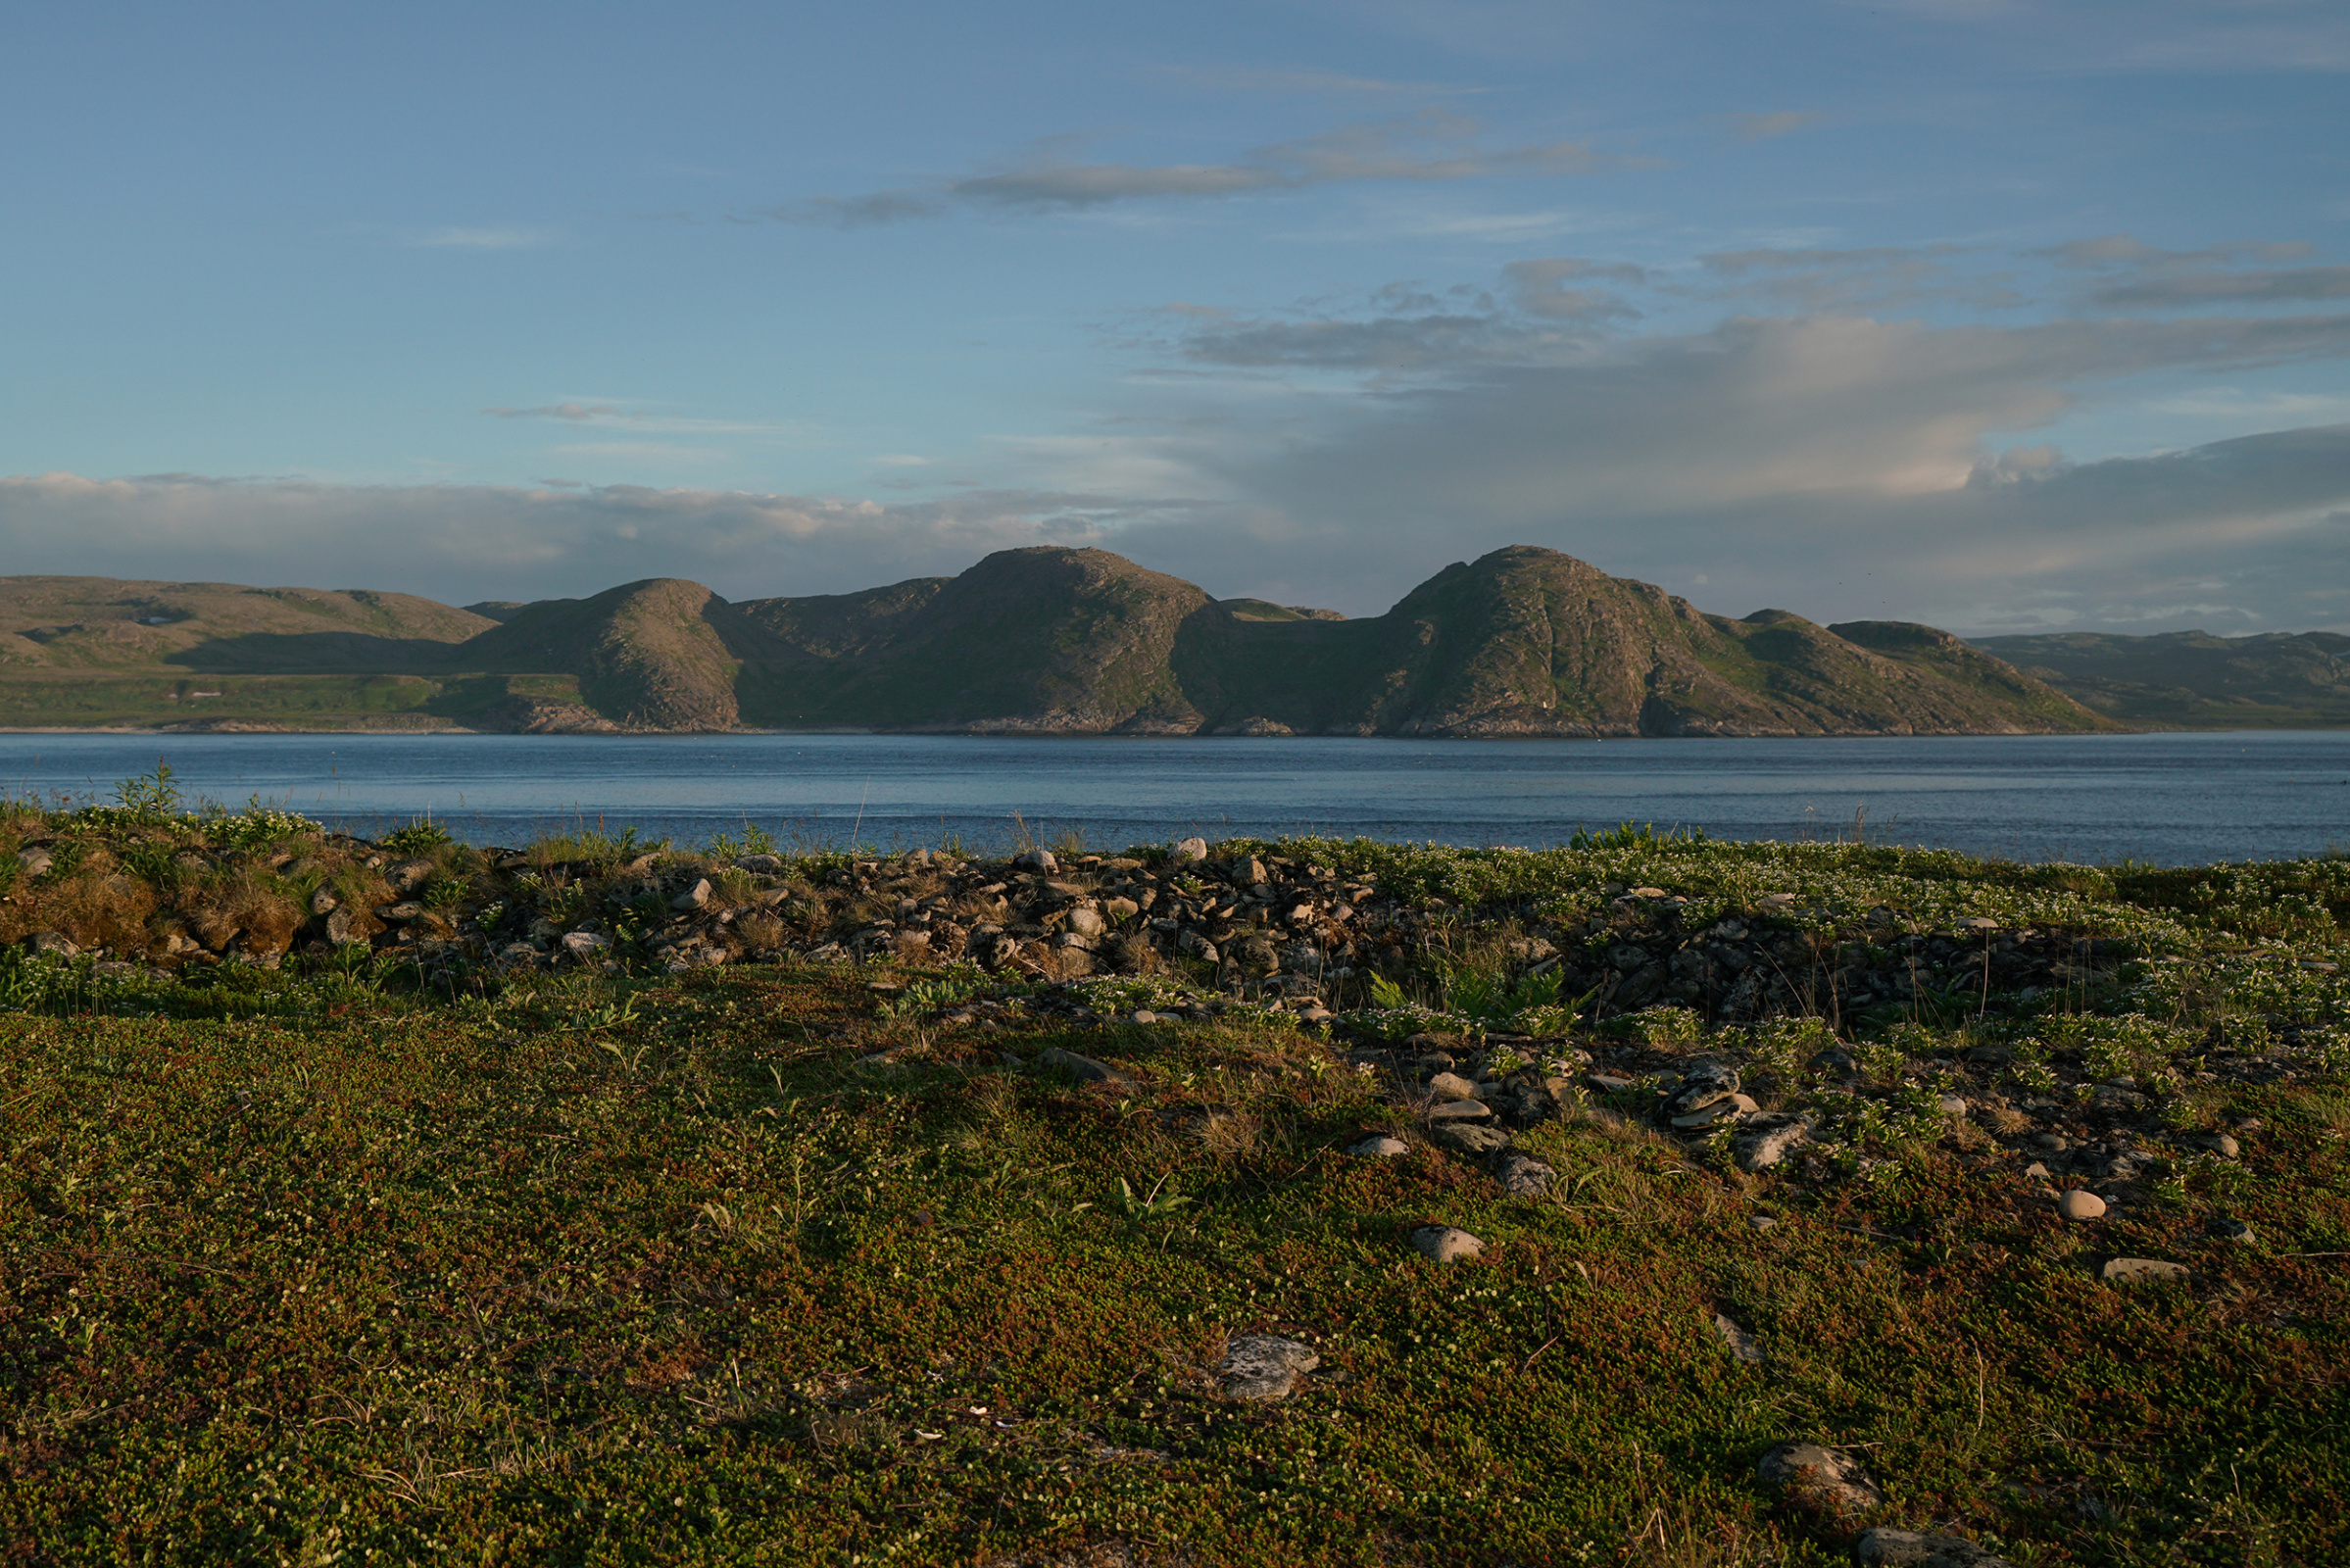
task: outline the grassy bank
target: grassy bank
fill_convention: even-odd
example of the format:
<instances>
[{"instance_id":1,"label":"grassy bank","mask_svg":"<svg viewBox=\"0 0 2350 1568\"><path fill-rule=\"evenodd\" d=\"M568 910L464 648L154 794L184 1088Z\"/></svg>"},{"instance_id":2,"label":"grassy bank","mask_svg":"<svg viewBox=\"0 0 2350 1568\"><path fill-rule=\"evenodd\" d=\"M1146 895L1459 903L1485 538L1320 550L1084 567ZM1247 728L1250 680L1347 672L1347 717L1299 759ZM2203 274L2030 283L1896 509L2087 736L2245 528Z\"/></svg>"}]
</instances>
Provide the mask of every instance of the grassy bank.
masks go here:
<instances>
[{"instance_id":1,"label":"grassy bank","mask_svg":"<svg viewBox=\"0 0 2350 1568\"><path fill-rule=\"evenodd\" d=\"M2340 976L2350 863L2169 870L2016 865L1882 850L1714 844L1627 832L1540 855L1301 841L1013 864L568 841L489 855L430 840L366 846L253 813L193 820L150 794L96 814L8 816L10 938L64 937L0 971L0 1553L24 1562L1835 1563L1872 1527L1960 1536L2013 1563L2334 1563L2350 1545L2342 1253L2350 1252L2350 992ZM1762 1480L1757 1461L1791 1440L1831 1445L1866 1465L1878 1496L1845 1513ZM1253 1398L1225 1356L1256 1335L1313 1361L1282 1397ZM1431 1225L1473 1233L1483 1254L1439 1264L1415 1245ZM375 925L306 936L319 890ZM2173 1278L2108 1278L2117 1257L2184 1265ZM1676 1118L1726 1068L1742 1096ZM60 923L115 900L111 936ZM2098 1218L2061 1218L2064 1194L2096 1195Z\"/></svg>"}]
</instances>

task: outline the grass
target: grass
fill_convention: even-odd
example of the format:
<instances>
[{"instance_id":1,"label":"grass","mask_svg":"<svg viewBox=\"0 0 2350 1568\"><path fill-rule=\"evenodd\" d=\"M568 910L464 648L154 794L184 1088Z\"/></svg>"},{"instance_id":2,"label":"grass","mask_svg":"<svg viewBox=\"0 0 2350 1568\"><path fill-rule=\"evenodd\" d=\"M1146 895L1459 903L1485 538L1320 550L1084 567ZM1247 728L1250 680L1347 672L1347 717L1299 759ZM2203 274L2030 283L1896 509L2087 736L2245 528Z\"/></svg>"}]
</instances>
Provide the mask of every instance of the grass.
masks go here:
<instances>
[{"instance_id":1,"label":"grass","mask_svg":"<svg viewBox=\"0 0 2350 1568\"><path fill-rule=\"evenodd\" d=\"M1578 1048L1645 1082L1702 1052L1736 1052L1757 1093L1824 1119L1815 1166L1746 1176L1715 1146L1661 1137L1640 1093L1582 1096L1518 1140L1559 1173L1546 1197L1516 1200L1474 1164L1420 1143L1389 1081L1291 1020L1246 1004L1137 1026L1125 1014L1191 995L1180 973L1044 985L959 966L780 963L653 976L574 970L434 994L405 978L396 955L193 968L168 986L110 993L84 966L0 965L0 1557L27 1562L1518 1563L1832 1564L1865 1522L1965 1534L2020 1564L2331 1564L2350 1550L2343 1256L2350 1249L2344 986L2299 960L2340 953L2350 868L2335 860L2182 871L2008 865L1851 846L1729 846L1626 830L1542 856L1300 841L1240 850L1333 865L1454 922L1381 982L1454 1049L1539 1013L1556 1038L1498 1048L1530 1059ZM1591 1021L1490 938L1582 916L1635 885L1684 894L1701 922L1786 890L1786 924L1839 936L1878 907L1908 925L1977 910L2133 945L2113 982L2026 1005L1845 1021L1858 1089L1807 1063L1838 1036L1816 1016L1722 1030L1687 1006ZM2152 1191L2093 1230L2066 1225L1982 1128L1934 1109L1955 1063L1986 1045L2013 1057L1976 1079L2057 1101L2128 1073L2182 1134L2238 1127L2241 1158L2176 1156ZM1879 1517L1838 1524L1791 1510L1754 1480L1760 1454L1794 1438L1859 1452L1889 1496ZM1210 1369L1228 1338L1260 1332L1305 1340L1323 1359L1289 1401L1258 1407L1219 1399ZM606 833L530 851L533 866L615 869L653 846ZM2187 1285L2108 1286L2093 1266L2109 1253L2187 1261ZM1426 1223L1462 1226L1489 1244L1478 1263L1430 1264L1407 1242ZM107 808L154 819L89 831L90 855L180 819L153 791ZM1090 1086L1039 1062L1054 1047L1110 1062L1126 1081ZM1720 1311L1761 1341L1762 1365L1736 1360L1710 1328ZM454 877L491 872L421 831L409 844ZM1395 1162L1343 1152L1381 1129L1413 1137ZM2215 1240L2219 1214L2249 1222L2256 1244ZM837 858L786 869L813 888Z\"/></svg>"}]
</instances>

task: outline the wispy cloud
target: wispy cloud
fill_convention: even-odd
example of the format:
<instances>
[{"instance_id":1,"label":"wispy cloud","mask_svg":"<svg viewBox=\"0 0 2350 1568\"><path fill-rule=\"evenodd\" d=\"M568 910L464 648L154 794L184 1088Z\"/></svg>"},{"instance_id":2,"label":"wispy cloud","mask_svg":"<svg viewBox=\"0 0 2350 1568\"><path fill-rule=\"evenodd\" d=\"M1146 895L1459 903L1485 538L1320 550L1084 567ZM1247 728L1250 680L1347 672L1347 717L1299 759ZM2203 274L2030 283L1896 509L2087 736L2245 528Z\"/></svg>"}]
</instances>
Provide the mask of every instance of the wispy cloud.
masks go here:
<instances>
[{"instance_id":1,"label":"wispy cloud","mask_svg":"<svg viewBox=\"0 0 2350 1568\"><path fill-rule=\"evenodd\" d=\"M1199 67L1176 65L1159 68L1163 75L1189 85L1217 90L1290 94L1421 97L1480 95L1494 92L1495 88L1432 81L1383 79L1313 69L1292 70L1240 67Z\"/></svg>"},{"instance_id":2,"label":"wispy cloud","mask_svg":"<svg viewBox=\"0 0 2350 1568\"><path fill-rule=\"evenodd\" d=\"M1051 150L999 172L964 176L930 188L886 190L849 197L826 197L771 208L761 216L780 221L853 227L936 217L954 208L1015 213L1066 212L1142 199L1210 199L1366 181L1447 182L1509 173L1583 174L1654 163L1596 151L1584 142L1557 141L1494 147L1482 144L1478 122L1446 110L1430 108L1406 115L1345 126L1315 137L1267 145L1226 162L1151 164L1077 162Z\"/></svg>"},{"instance_id":3,"label":"wispy cloud","mask_svg":"<svg viewBox=\"0 0 2350 1568\"><path fill-rule=\"evenodd\" d=\"M402 237L405 244L417 248L500 251L538 248L556 243L558 236L545 229L517 226L449 227L405 231Z\"/></svg>"},{"instance_id":4,"label":"wispy cloud","mask_svg":"<svg viewBox=\"0 0 2350 1568\"><path fill-rule=\"evenodd\" d=\"M1783 110L1774 112L1738 115L1732 117L1733 129L1740 141L1753 141L1772 139L1786 135L1823 119L1821 111Z\"/></svg>"},{"instance_id":5,"label":"wispy cloud","mask_svg":"<svg viewBox=\"0 0 2350 1568\"><path fill-rule=\"evenodd\" d=\"M2143 277L2095 289L2089 296L2096 304L2121 307L2174 309L2219 304L2249 305L2350 299L2350 266L2339 265L2256 271L2194 271Z\"/></svg>"},{"instance_id":6,"label":"wispy cloud","mask_svg":"<svg viewBox=\"0 0 2350 1568\"><path fill-rule=\"evenodd\" d=\"M479 411L483 416L502 419L550 421L578 426L623 428L637 433L742 433L804 436L813 434L812 426L791 421L761 421L687 416L607 403L564 402L525 407L493 406Z\"/></svg>"}]
</instances>

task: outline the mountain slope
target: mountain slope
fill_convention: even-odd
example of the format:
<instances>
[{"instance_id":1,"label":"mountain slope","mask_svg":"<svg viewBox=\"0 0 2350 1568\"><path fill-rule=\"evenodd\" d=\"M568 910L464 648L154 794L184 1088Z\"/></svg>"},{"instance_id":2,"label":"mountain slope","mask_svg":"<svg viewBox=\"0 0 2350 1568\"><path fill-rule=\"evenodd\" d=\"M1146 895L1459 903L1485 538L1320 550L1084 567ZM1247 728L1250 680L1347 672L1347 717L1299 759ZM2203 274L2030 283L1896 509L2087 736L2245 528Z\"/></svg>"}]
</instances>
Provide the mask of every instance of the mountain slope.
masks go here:
<instances>
[{"instance_id":1,"label":"mountain slope","mask_svg":"<svg viewBox=\"0 0 2350 1568\"><path fill-rule=\"evenodd\" d=\"M1829 629L1776 610L1741 620L1707 614L1650 585L1616 578L1557 552L1516 546L1443 570L1382 616L1339 623L1200 624L1185 654L1186 686L1211 714L1207 728L1248 731L1461 736L1539 735L1760 735L2081 730L2114 727L2034 680L1930 628L1871 623Z\"/></svg>"},{"instance_id":2,"label":"mountain slope","mask_svg":"<svg viewBox=\"0 0 2350 1568\"><path fill-rule=\"evenodd\" d=\"M2092 730L2119 727L1992 656L1929 627L1875 621L1827 628L1776 610L1734 620L1555 552L1518 546L1445 567L1383 615L1356 619L1247 598L1218 602L1197 586L1099 550L1037 548L995 553L955 578L923 578L851 594L729 603L701 583L650 578L584 599L480 605L489 615L398 596L61 579L2 579L0 660L0 708L26 722L159 722L449 725L508 729L703 731L757 727L1050 733L1225 733L1439 736L1893 734Z\"/></svg>"},{"instance_id":3,"label":"mountain slope","mask_svg":"<svg viewBox=\"0 0 2350 1568\"><path fill-rule=\"evenodd\" d=\"M450 654L451 667L489 673L562 673L577 677L580 698L600 715L628 728L666 730L722 730L737 727L741 717L736 689L745 665L737 645L756 656L771 653L762 637L708 587L679 579L651 579L617 587L587 599L545 601L523 607Z\"/></svg>"},{"instance_id":4,"label":"mountain slope","mask_svg":"<svg viewBox=\"0 0 2350 1568\"><path fill-rule=\"evenodd\" d=\"M426 599L402 594L79 577L0 576L0 666L10 670L121 670L171 666L214 672L377 673L422 667L495 623L482 616Z\"/></svg>"},{"instance_id":5,"label":"mountain slope","mask_svg":"<svg viewBox=\"0 0 2350 1568\"><path fill-rule=\"evenodd\" d=\"M745 718L768 724L1043 732L1192 732L1200 721L1169 663L1178 634L1189 619L1214 607L1199 588L1102 551L1033 548L996 553L953 579L922 579L857 595L747 602L739 612L786 651L746 683Z\"/></svg>"},{"instance_id":6,"label":"mountain slope","mask_svg":"<svg viewBox=\"0 0 2350 1568\"><path fill-rule=\"evenodd\" d=\"M1976 639L1976 646L2023 667L2093 710L2129 724L2155 727L2329 727L2350 724L2350 636L2321 632L2227 638L2193 631L2143 636L2081 633Z\"/></svg>"}]
</instances>

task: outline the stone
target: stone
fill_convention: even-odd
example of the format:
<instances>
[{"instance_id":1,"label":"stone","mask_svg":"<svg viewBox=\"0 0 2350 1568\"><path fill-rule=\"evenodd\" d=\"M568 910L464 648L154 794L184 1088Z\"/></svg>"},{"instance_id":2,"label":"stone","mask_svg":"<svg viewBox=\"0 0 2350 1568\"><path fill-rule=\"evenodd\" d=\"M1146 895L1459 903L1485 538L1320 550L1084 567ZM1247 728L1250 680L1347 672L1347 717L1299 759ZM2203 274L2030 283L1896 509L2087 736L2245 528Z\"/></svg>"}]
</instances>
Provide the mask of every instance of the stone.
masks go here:
<instances>
[{"instance_id":1,"label":"stone","mask_svg":"<svg viewBox=\"0 0 2350 1568\"><path fill-rule=\"evenodd\" d=\"M1276 1336L1252 1335L1231 1339L1216 1368L1222 1393L1227 1398L1251 1401L1270 1401L1285 1398L1293 1393L1298 1378L1320 1366L1319 1353L1300 1342Z\"/></svg>"},{"instance_id":2,"label":"stone","mask_svg":"<svg viewBox=\"0 0 2350 1568\"><path fill-rule=\"evenodd\" d=\"M785 866L782 858L774 855L754 853L739 857L732 862L736 868L758 875L779 875Z\"/></svg>"},{"instance_id":3,"label":"stone","mask_svg":"<svg viewBox=\"0 0 2350 1568\"><path fill-rule=\"evenodd\" d=\"M1844 1451L1810 1443L1792 1442L1775 1446L1758 1461L1757 1474L1760 1481L1782 1492L1788 1501L1813 1512L1836 1517L1860 1514L1884 1504L1885 1495L1857 1459Z\"/></svg>"},{"instance_id":4,"label":"stone","mask_svg":"<svg viewBox=\"0 0 2350 1568\"><path fill-rule=\"evenodd\" d=\"M1141 914L1141 906L1135 900L1123 897L1112 897L1101 906L1102 911L1112 924L1122 923Z\"/></svg>"},{"instance_id":5,"label":"stone","mask_svg":"<svg viewBox=\"0 0 2350 1568\"><path fill-rule=\"evenodd\" d=\"M1585 1084L1595 1092L1610 1095L1628 1093L1637 1087L1636 1080L1613 1074L1594 1072L1586 1075Z\"/></svg>"},{"instance_id":6,"label":"stone","mask_svg":"<svg viewBox=\"0 0 2350 1568\"><path fill-rule=\"evenodd\" d=\"M1521 1152L1511 1151L1502 1153L1496 1160L1493 1172L1495 1180L1513 1197L1532 1199L1544 1196L1556 1174L1553 1167L1539 1158Z\"/></svg>"},{"instance_id":7,"label":"stone","mask_svg":"<svg viewBox=\"0 0 2350 1568\"><path fill-rule=\"evenodd\" d=\"M1482 1158L1497 1153L1509 1145L1509 1135L1504 1129L1489 1124L1440 1121L1429 1128L1429 1140L1439 1147L1469 1157Z\"/></svg>"},{"instance_id":8,"label":"stone","mask_svg":"<svg viewBox=\"0 0 2350 1568\"><path fill-rule=\"evenodd\" d=\"M1484 1102L1473 1099L1445 1102L1432 1108L1427 1116L1432 1124L1488 1121L1493 1116L1492 1106Z\"/></svg>"},{"instance_id":9,"label":"stone","mask_svg":"<svg viewBox=\"0 0 2350 1568\"><path fill-rule=\"evenodd\" d=\"M353 916L349 910L337 908L326 915L325 932L328 941L339 946L355 940Z\"/></svg>"},{"instance_id":10,"label":"stone","mask_svg":"<svg viewBox=\"0 0 2350 1568\"><path fill-rule=\"evenodd\" d=\"M1753 1117L1743 1123L1732 1146L1734 1160L1741 1171L1752 1174L1773 1168L1785 1162L1793 1150L1809 1139L1810 1125L1801 1115L1783 1112Z\"/></svg>"},{"instance_id":11,"label":"stone","mask_svg":"<svg viewBox=\"0 0 2350 1568\"><path fill-rule=\"evenodd\" d=\"M1017 869L1050 875L1057 873L1059 866L1056 858L1050 851L1035 847L1015 858L1012 863Z\"/></svg>"},{"instance_id":12,"label":"stone","mask_svg":"<svg viewBox=\"0 0 2350 1568\"><path fill-rule=\"evenodd\" d=\"M38 956L47 956L70 959L77 957L81 951L78 946L63 934L54 930L42 930L25 939L24 946L29 953Z\"/></svg>"},{"instance_id":13,"label":"stone","mask_svg":"<svg viewBox=\"0 0 2350 1568\"><path fill-rule=\"evenodd\" d=\"M2073 1190L2060 1194L2057 1202L2058 1214L2066 1220L2080 1222L2097 1219L2107 1212L2107 1203L2096 1195L2082 1190Z\"/></svg>"},{"instance_id":14,"label":"stone","mask_svg":"<svg viewBox=\"0 0 2350 1568\"><path fill-rule=\"evenodd\" d=\"M1131 1081L1106 1063L1057 1048L1050 1048L1039 1054L1038 1061L1041 1066L1066 1071L1087 1082L1125 1084Z\"/></svg>"},{"instance_id":15,"label":"stone","mask_svg":"<svg viewBox=\"0 0 2350 1568\"><path fill-rule=\"evenodd\" d=\"M394 888L403 893L410 892L423 883L434 872L435 864L431 859L423 858L410 858L384 867L383 876Z\"/></svg>"},{"instance_id":16,"label":"stone","mask_svg":"<svg viewBox=\"0 0 2350 1568\"><path fill-rule=\"evenodd\" d=\"M45 874L53 867L53 858L47 850L35 847L22 850L17 855L20 874L29 877L37 877Z\"/></svg>"},{"instance_id":17,"label":"stone","mask_svg":"<svg viewBox=\"0 0 2350 1568\"><path fill-rule=\"evenodd\" d=\"M1747 1223L1750 1228L1758 1232L1764 1232L1776 1227L1780 1222L1775 1216L1758 1214L1749 1216Z\"/></svg>"},{"instance_id":18,"label":"stone","mask_svg":"<svg viewBox=\"0 0 2350 1568\"><path fill-rule=\"evenodd\" d=\"M707 878L698 878L693 885L670 901L670 906L675 910L688 911L701 909L707 906L711 896L711 887Z\"/></svg>"},{"instance_id":19,"label":"stone","mask_svg":"<svg viewBox=\"0 0 2350 1568\"><path fill-rule=\"evenodd\" d=\"M378 908L375 912L378 918L390 924L410 924L422 920L428 912L425 906L418 902L407 901Z\"/></svg>"},{"instance_id":20,"label":"stone","mask_svg":"<svg viewBox=\"0 0 2350 1568\"><path fill-rule=\"evenodd\" d=\"M1738 1072L1725 1064L1708 1060L1702 1060L1692 1064L1667 1099L1665 1107L1669 1115L1676 1117L1693 1112L1728 1100L1739 1092L1741 1085Z\"/></svg>"},{"instance_id":21,"label":"stone","mask_svg":"<svg viewBox=\"0 0 2350 1568\"><path fill-rule=\"evenodd\" d=\"M1193 837L1178 841L1172 846L1171 858L1178 862L1192 862L1204 861L1208 856L1208 846L1203 838Z\"/></svg>"},{"instance_id":22,"label":"stone","mask_svg":"<svg viewBox=\"0 0 2350 1568\"><path fill-rule=\"evenodd\" d=\"M1298 1011L1299 1020L1308 1024L1326 1024L1336 1016L1329 1009L1317 1004L1310 1004Z\"/></svg>"},{"instance_id":23,"label":"stone","mask_svg":"<svg viewBox=\"0 0 2350 1568\"><path fill-rule=\"evenodd\" d=\"M1969 1113L1970 1105L1968 1101L1958 1095L1942 1096L1937 1102L1937 1109L1942 1116L1951 1119L1965 1119Z\"/></svg>"},{"instance_id":24,"label":"stone","mask_svg":"<svg viewBox=\"0 0 2350 1568\"><path fill-rule=\"evenodd\" d=\"M1865 1568L2011 1568L2007 1560L1990 1553L1964 1538L1922 1534L1886 1529L1873 1529L1861 1535L1854 1547L1856 1561Z\"/></svg>"},{"instance_id":25,"label":"stone","mask_svg":"<svg viewBox=\"0 0 2350 1568\"><path fill-rule=\"evenodd\" d=\"M1466 1231L1450 1226L1428 1226L1415 1231L1411 1238L1412 1246L1424 1256L1439 1264L1478 1258L1485 1250L1485 1244Z\"/></svg>"},{"instance_id":26,"label":"stone","mask_svg":"<svg viewBox=\"0 0 2350 1568\"><path fill-rule=\"evenodd\" d=\"M1403 1141L1391 1135L1375 1135L1347 1148L1347 1153L1362 1157L1386 1159L1403 1157L1409 1154L1409 1146Z\"/></svg>"},{"instance_id":27,"label":"stone","mask_svg":"<svg viewBox=\"0 0 2350 1568\"><path fill-rule=\"evenodd\" d=\"M2172 1261L2135 1257L2115 1257L2105 1262L2100 1269L2100 1277L2108 1283L2123 1284L2183 1280L2190 1273L2185 1265Z\"/></svg>"},{"instance_id":28,"label":"stone","mask_svg":"<svg viewBox=\"0 0 2350 1568\"><path fill-rule=\"evenodd\" d=\"M322 886L314 892L308 906L313 916L322 916L334 912L340 906L340 902L330 890Z\"/></svg>"},{"instance_id":29,"label":"stone","mask_svg":"<svg viewBox=\"0 0 2350 1568\"><path fill-rule=\"evenodd\" d=\"M1756 907L1761 910L1774 912L1783 911L1793 906L1797 901L1797 896L1792 893L1782 892L1765 896L1756 902Z\"/></svg>"},{"instance_id":30,"label":"stone","mask_svg":"<svg viewBox=\"0 0 2350 1568\"><path fill-rule=\"evenodd\" d=\"M1138 1025L1153 1025L1159 1022L1159 1014L1149 1009L1138 1009L1133 1013L1131 1021Z\"/></svg>"},{"instance_id":31,"label":"stone","mask_svg":"<svg viewBox=\"0 0 2350 1568\"><path fill-rule=\"evenodd\" d=\"M1997 920L1983 915L1961 919L1955 922L1955 928L1959 930L1978 932L1995 932L2000 928Z\"/></svg>"},{"instance_id":32,"label":"stone","mask_svg":"<svg viewBox=\"0 0 2350 1568\"><path fill-rule=\"evenodd\" d=\"M2044 1181L2050 1179L2052 1174L2047 1165L2041 1162L2036 1161L2026 1168L2024 1174L2028 1179L2040 1180Z\"/></svg>"},{"instance_id":33,"label":"stone","mask_svg":"<svg viewBox=\"0 0 2350 1568\"><path fill-rule=\"evenodd\" d=\"M1712 1328L1717 1337L1736 1360L1759 1366L1765 1358L1761 1345L1754 1336L1725 1315L1718 1312L1712 1315Z\"/></svg>"},{"instance_id":34,"label":"stone","mask_svg":"<svg viewBox=\"0 0 2350 1568\"><path fill-rule=\"evenodd\" d=\"M2219 1133L2210 1136L2202 1141L2205 1148L2225 1158L2233 1159L2240 1155L2241 1146L2231 1134Z\"/></svg>"},{"instance_id":35,"label":"stone","mask_svg":"<svg viewBox=\"0 0 2350 1568\"><path fill-rule=\"evenodd\" d=\"M1072 934L1090 938L1099 936L1106 929L1107 923L1099 909L1081 905L1070 909L1065 917L1065 929Z\"/></svg>"},{"instance_id":36,"label":"stone","mask_svg":"<svg viewBox=\"0 0 2350 1568\"><path fill-rule=\"evenodd\" d=\"M1453 1102L1477 1099L1477 1086L1469 1080L1449 1071L1438 1073L1429 1080L1428 1089L1440 1101Z\"/></svg>"},{"instance_id":37,"label":"stone","mask_svg":"<svg viewBox=\"0 0 2350 1568\"><path fill-rule=\"evenodd\" d=\"M1850 1053L1840 1048L1827 1048L1815 1054L1809 1060L1809 1065L1815 1069L1841 1074L1849 1074L1856 1069L1856 1061Z\"/></svg>"},{"instance_id":38,"label":"stone","mask_svg":"<svg viewBox=\"0 0 2350 1568\"><path fill-rule=\"evenodd\" d=\"M2232 1243L2250 1245L2256 1240L2254 1229L2246 1223L2232 1216L2219 1215L2211 1221L2209 1229L2217 1239Z\"/></svg>"},{"instance_id":39,"label":"stone","mask_svg":"<svg viewBox=\"0 0 2350 1568\"><path fill-rule=\"evenodd\" d=\"M576 958L585 959L592 957L611 946L610 939L603 934L583 931L573 931L563 935L560 942L564 954Z\"/></svg>"},{"instance_id":40,"label":"stone","mask_svg":"<svg viewBox=\"0 0 2350 1568\"><path fill-rule=\"evenodd\" d=\"M1663 899L1669 896L1666 891L1660 888L1643 886L1631 889L1624 897L1635 899Z\"/></svg>"}]
</instances>

